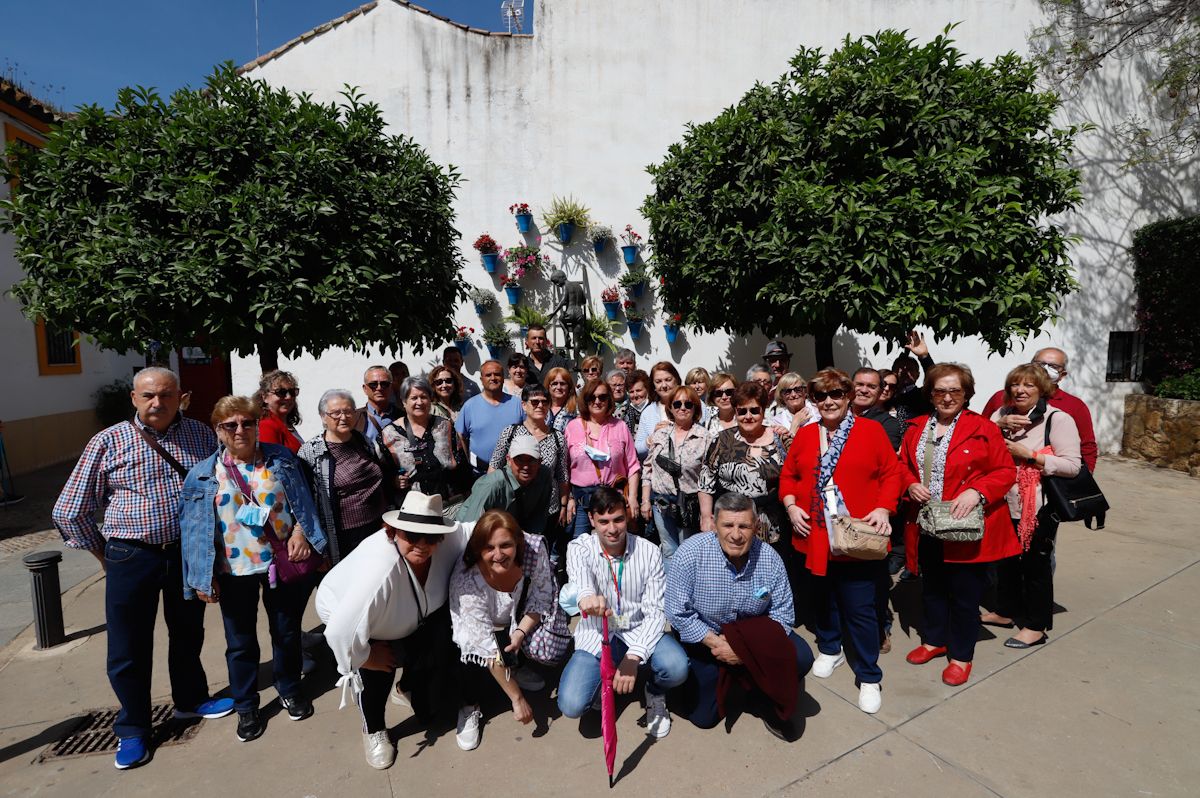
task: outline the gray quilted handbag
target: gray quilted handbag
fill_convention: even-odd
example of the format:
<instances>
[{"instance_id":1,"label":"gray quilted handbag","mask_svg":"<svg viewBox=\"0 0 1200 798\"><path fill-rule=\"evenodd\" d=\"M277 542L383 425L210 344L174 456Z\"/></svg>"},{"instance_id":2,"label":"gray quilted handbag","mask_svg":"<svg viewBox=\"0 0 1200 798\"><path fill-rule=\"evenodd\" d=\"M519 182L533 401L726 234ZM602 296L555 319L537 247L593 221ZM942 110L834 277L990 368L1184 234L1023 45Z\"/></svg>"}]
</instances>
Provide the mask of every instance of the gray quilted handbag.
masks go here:
<instances>
[{"instance_id":1,"label":"gray quilted handbag","mask_svg":"<svg viewBox=\"0 0 1200 798\"><path fill-rule=\"evenodd\" d=\"M917 521L923 534L948 542L979 542L983 536L984 521L983 502L979 503L964 518L954 519L951 514L952 502L930 499L919 511ZM928 489L936 446L933 441L933 426L925 440L923 483Z\"/></svg>"}]
</instances>

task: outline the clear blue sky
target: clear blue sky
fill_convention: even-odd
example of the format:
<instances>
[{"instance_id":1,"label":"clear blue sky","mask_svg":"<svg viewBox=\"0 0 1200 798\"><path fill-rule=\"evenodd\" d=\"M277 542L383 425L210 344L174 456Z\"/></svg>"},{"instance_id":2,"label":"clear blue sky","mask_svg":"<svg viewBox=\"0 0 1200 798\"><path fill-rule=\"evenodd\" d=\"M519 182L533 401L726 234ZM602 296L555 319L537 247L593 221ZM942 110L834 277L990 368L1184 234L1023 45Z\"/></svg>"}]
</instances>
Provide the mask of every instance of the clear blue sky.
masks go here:
<instances>
[{"instance_id":1,"label":"clear blue sky","mask_svg":"<svg viewBox=\"0 0 1200 798\"><path fill-rule=\"evenodd\" d=\"M255 0L36 0L32 2L0 2L0 73L56 106L70 110L83 103L112 107L118 88L130 85L156 86L164 96L184 85L201 86L213 66L229 59L240 65L255 58ZM258 0L260 43L264 53L313 28L361 5L366 0ZM503 30L499 0L418 0L417 4L457 21L489 30ZM532 28L533 0L526 0L527 32Z\"/></svg>"}]
</instances>

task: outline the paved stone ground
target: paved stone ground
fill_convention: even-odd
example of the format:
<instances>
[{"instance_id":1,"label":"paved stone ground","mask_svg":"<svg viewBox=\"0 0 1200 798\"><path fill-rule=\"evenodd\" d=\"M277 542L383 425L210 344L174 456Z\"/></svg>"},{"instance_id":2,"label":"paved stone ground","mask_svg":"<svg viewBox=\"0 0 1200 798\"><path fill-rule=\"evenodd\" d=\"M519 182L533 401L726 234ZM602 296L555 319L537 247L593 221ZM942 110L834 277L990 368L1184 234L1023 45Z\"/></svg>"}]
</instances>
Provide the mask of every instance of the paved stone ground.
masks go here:
<instances>
[{"instance_id":1,"label":"paved stone ground","mask_svg":"<svg viewBox=\"0 0 1200 798\"><path fill-rule=\"evenodd\" d=\"M1062 607L1047 645L1023 653L1006 649L988 632L978 646L971 682L958 690L941 685L938 665L909 666L902 657L916 641L916 584L900 585L892 596L900 610L893 652L884 657L883 711L872 717L858 711L852 673L843 666L829 680L808 679L804 734L790 745L768 736L757 719L743 714L728 727L702 732L679 720L667 739L651 743L637 724L642 710L635 704L619 705L618 783L608 791L596 718L572 721L557 717L549 689L536 700L537 727L518 726L498 699L485 709L488 719L480 749L466 754L456 749L451 727L425 734L400 707L388 707L400 758L390 771L372 772L363 760L357 712L341 710L328 672L310 680L318 714L303 723L287 722L263 671L263 700L271 717L265 738L247 745L236 741L234 718L206 722L192 742L160 750L149 766L123 773L113 770L109 755L35 763L39 753L82 711L114 704L104 675L103 582L95 573L64 595L68 626L77 636L58 651L32 652L32 630L26 629L0 653L0 795L290 795L303 796L480 795L769 795L1142 796L1195 796L1200 790L1200 759L1193 751L1200 738L1200 624L1196 598L1200 590L1200 481L1142 464L1104 458L1098 476L1115 508L1103 532L1065 525L1060 534L1056 591ZM204 659L214 691L225 685L220 615L209 609ZM162 621L152 695L168 701Z\"/></svg>"}]
</instances>

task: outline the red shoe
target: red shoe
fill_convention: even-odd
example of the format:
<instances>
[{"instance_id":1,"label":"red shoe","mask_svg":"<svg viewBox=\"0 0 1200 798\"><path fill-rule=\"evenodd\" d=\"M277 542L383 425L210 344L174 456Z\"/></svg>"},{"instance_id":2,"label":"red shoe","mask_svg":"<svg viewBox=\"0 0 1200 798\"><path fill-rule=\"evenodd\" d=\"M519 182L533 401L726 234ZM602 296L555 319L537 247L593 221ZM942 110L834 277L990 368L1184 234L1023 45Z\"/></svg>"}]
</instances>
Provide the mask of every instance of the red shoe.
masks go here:
<instances>
[{"instance_id":1,"label":"red shoe","mask_svg":"<svg viewBox=\"0 0 1200 798\"><path fill-rule=\"evenodd\" d=\"M938 657L947 653L947 648L943 646L936 647L931 649L921 645L909 652L906 658L908 663L918 665L925 664Z\"/></svg>"},{"instance_id":2,"label":"red shoe","mask_svg":"<svg viewBox=\"0 0 1200 798\"><path fill-rule=\"evenodd\" d=\"M959 686L967 682L971 673L972 663L967 663L965 669L956 663L952 662L942 671L942 679L945 684L951 686Z\"/></svg>"}]
</instances>

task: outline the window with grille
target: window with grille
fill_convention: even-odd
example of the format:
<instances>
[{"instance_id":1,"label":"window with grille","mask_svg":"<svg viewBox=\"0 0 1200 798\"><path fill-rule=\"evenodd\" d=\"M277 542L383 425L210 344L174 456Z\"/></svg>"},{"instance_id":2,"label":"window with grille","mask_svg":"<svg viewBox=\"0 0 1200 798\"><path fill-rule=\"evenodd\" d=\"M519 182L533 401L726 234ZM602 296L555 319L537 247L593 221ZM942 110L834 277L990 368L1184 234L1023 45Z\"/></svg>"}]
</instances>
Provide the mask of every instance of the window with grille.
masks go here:
<instances>
[{"instance_id":1,"label":"window with grille","mask_svg":"<svg viewBox=\"0 0 1200 798\"><path fill-rule=\"evenodd\" d=\"M81 361L79 345L80 334L75 330L59 330L49 327L40 319L36 324L39 374L45 376L81 373Z\"/></svg>"},{"instance_id":2,"label":"window with grille","mask_svg":"<svg viewBox=\"0 0 1200 798\"><path fill-rule=\"evenodd\" d=\"M1106 381L1113 382L1141 381L1142 377L1142 370L1144 349L1142 333L1137 331L1112 331L1109 335L1106 374Z\"/></svg>"}]
</instances>

